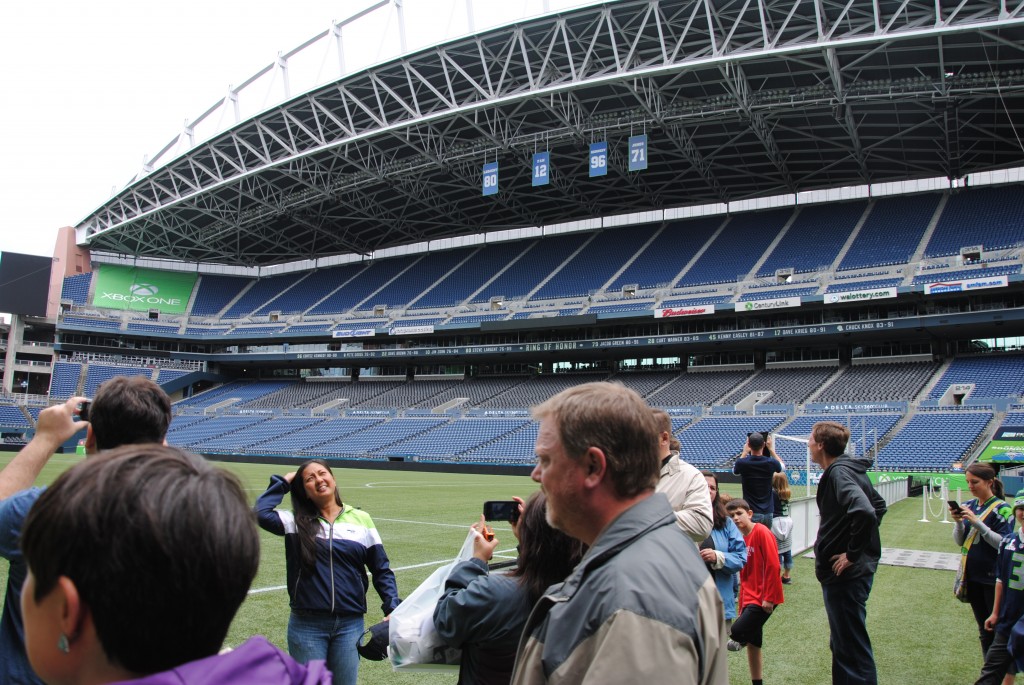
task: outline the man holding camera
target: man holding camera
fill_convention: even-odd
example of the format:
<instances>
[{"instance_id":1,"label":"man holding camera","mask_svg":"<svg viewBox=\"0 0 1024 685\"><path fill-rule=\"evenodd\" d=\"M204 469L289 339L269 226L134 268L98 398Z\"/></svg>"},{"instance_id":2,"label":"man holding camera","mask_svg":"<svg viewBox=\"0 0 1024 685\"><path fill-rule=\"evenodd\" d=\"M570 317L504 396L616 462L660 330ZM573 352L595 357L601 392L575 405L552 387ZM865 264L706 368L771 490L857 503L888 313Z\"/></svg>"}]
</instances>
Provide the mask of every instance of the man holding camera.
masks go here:
<instances>
[{"instance_id":1,"label":"man holding camera","mask_svg":"<svg viewBox=\"0 0 1024 685\"><path fill-rule=\"evenodd\" d=\"M740 476L742 488L742 495L753 511L753 521L761 523L771 529L773 515L772 492L772 478L775 473L780 472L785 468L783 462L773 453L770 435L766 436L759 432L750 432L741 455L734 464L733 473Z\"/></svg>"},{"instance_id":2,"label":"man holding camera","mask_svg":"<svg viewBox=\"0 0 1024 685\"><path fill-rule=\"evenodd\" d=\"M43 685L28 663L23 640L23 625L20 607L21 590L27 571L19 546L20 531L30 509L44 490L32 486L42 469L57 450L84 427L86 431L85 445L88 452L93 453L127 444L162 443L171 420L171 402L165 392L153 381L139 376L131 377L117 376L103 383L91 404L86 397L72 397L64 403L46 408L40 413L33 438L0 472L0 557L8 560L10 565L3 612L0 616L0 663L9 682ZM75 416L89 420L74 421Z\"/></svg>"}]
</instances>

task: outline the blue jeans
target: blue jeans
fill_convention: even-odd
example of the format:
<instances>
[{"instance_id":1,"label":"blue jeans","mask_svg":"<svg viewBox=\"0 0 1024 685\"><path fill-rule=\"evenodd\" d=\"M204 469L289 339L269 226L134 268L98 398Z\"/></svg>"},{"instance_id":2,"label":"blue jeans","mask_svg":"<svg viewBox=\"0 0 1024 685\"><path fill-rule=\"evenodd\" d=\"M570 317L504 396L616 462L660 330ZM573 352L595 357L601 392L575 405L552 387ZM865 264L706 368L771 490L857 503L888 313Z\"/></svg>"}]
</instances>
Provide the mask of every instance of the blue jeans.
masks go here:
<instances>
[{"instance_id":1,"label":"blue jeans","mask_svg":"<svg viewBox=\"0 0 1024 685\"><path fill-rule=\"evenodd\" d=\"M325 660L333 676L333 685L356 685L359 662L359 657L356 646L364 630L364 615L315 615L292 611L289 618L287 638L289 654L298 661L304 663L314 660Z\"/></svg>"},{"instance_id":2,"label":"blue jeans","mask_svg":"<svg viewBox=\"0 0 1024 685\"><path fill-rule=\"evenodd\" d=\"M792 551L788 549L787 551L779 553L780 564L781 568L785 570L793 568L793 564Z\"/></svg>"},{"instance_id":3,"label":"blue jeans","mask_svg":"<svg viewBox=\"0 0 1024 685\"><path fill-rule=\"evenodd\" d=\"M839 579L822 585L824 604L830 628L830 648L832 652L832 685L877 685L877 674L871 645L866 626L866 604L873 581L873 573L846 580Z\"/></svg>"},{"instance_id":4,"label":"blue jeans","mask_svg":"<svg viewBox=\"0 0 1024 685\"><path fill-rule=\"evenodd\" d=\"M761 523L767 527L770 531L772 524L773 514L758 513L754 512L751 517L754 523Z\"/></svg>"}]
</instances>

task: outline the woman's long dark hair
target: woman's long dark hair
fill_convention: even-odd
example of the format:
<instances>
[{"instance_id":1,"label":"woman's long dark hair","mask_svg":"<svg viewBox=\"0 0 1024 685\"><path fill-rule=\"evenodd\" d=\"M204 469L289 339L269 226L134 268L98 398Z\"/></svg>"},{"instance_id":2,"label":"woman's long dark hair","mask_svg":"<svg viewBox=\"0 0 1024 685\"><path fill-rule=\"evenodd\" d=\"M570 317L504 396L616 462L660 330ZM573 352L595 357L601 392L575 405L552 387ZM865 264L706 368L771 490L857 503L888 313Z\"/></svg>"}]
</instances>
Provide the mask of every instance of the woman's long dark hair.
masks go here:
<instances>
[{"instance_id":1,"label":"woman's long dark hair","mask_svg":"<svg viewBox=\"0 0 1024 685\"><path fill-rule=\"evenodd\" d=\"M299 547L299 558L301 566L308 571L315 569L316 563L316 541L320 528L320 509L308 496L305 489L304 480L304 471L313 464L322 465L333 477L333 472L324 460L314 459L305 462L299 466L290 485L291 502L296 524ZM343 506L341 497L336 484L334 493L336 504Z\"/></svg>"},{"instance_id":2,"label":"woman's long dark hair","mask_svg":"<svg viewBox=\"0 0 1024 685\"><path fill-rule=\"evenodd\" d=\"M519 523L520 544L517 568L511 573L527 591L531 603L537 601L548 587L565 579L580 561L586 549L583 543L551 527L546 520L546 496L541 492L537 492L527 501Z\"/></svg>"},{"instance_id":3,"label":"woman's long dark hair","mask_svg":"<svg viewBox=\"0 0 1024 685\"><path fill-rule=\"evenodd\" d=\"M967 467L966 472L986 481L992 481L991 489L994 495L1000 500L1004 499L1004 487L1002 481L997 477L995 469L991 465L980 463L974 463ZM979 505L984 503L979 501Z\"/></svg>"},{"instance_id":4,"label":"woman's long dark hair","mask_svg":"<svg viewBox=\"0 0 1024 685\"><path fill-rule=\"evenodd\" d=\"M724 504L721 500L717 476L713 472L707 471L701 471L702 475L706 478L710 478L715 482L716 488L715 496L712 500L713 528L719 530L724 528L729 518Z\"/></svg>"}]
</instances>

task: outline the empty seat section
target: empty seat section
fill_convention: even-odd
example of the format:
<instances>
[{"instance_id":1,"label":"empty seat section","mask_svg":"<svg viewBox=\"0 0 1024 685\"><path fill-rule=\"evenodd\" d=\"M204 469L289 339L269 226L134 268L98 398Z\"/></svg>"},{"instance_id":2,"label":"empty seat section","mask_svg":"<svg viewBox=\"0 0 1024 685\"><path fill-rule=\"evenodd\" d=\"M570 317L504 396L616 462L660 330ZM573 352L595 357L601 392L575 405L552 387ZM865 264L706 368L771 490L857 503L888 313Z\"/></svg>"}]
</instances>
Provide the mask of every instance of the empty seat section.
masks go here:
<instances>
[{"instance_id":1,"label":"empty seat section","mask_svg":"<svg viewBox=\"0 0 1024 685\"><path fill-rule=\"evenodd\" d=\"M0 405L0 426L10 429L27 429L31 427L28 419L18 406Z\"/></svg>"},{"instance_id":2,"label":"empty seat section","mask_svg":"<svg viewBox=\"0 0 1024 685\"><path fill-rule=\"evenodd\" d=\"M535 445L539 424L533 421L528 421L519 429L504 435L494 441L472 450L460 456L457 460L464 463L531 464L535 462Z\"/></svg>"},{"instance_id":3,"label":"empty seat section","mask_svg":"<svg viewBox=\"0 0 1024 685\"><path fill-rule=\"evenodd\" d=\"M659 227L655 223L620 229L610 229L597 234L533 295L531 299L544 299L585 296L600 289L633 255L639 247L645 244Z\"/></svg>"},{"instance_id":4,"label":"empty seat section","mask_svg":"<svg viewBox=\"0 0 1024 685\"><path fill-rule=\"evenodd\" d=\"M315 452L309 454L308 450L314 450L318 445L347 436L382 422L384 418L357 418L330 418L324 421L316 423L300 431L274 438L264 443L259 446L260 451L265 454L291 455L296 457L307 456L318 456Z\"/></svg>"},{"instance_id":5,"label":"empty seat section","mask_svg":"<svg viewBox=\"0 0 1024 685\"><path fill-rule=\"evenodd\" d=\"M668 384L680 375L681 371L653 371L651 372L621 372L613 376L610 380L621 383L627 387L632 389L645 398L659 388Z\"/></svg>"},{"instance_id":6,"label":"empty seat section","mask_svg":"<svg viewBox=\"0 0 1024 685\"><path fill-rule=\"evenodd\" d=\"M662 231L637 257L609 287L609 291L621 289L623 286L635 284L642 289L658 288L670 285L688 261L711 237L720 225L727 219L723 215L705 218L673 221L667 223Z\"/></svg>"},{"instance_id":7,"label":"empty seat section","mask_svg":"<svg viewBox=\"0 0 1024 685\"><path fill-rule=\"evenodd\" d=\"M530 419L468 418L463 418L437 427L419 435L392 445L388 449L392 452L405 452L427 458L442 459L449 459L487 443L494 441L521 428L528 423Z\"/></svg>"},{"instance_id":8,"label":"empty seat section","mask_svg":"<svg viewBox=\"0 0 1024 685\"><path fill-rule=\"evenodd\" d=\"M933 362L905 362L903 363L869 364L848 367L831 385L815 398L816 402L907 401L914 399L938 369L939 365Z\"/></svg>"},{"instance_id":9,"label":"empty seat section","mask_svg":"<svg viewBox=\"0 0 1024 685\"><path fill-rule=\"evenodd\" d=\"M876 463L876 468L895 470L949 470L954 462L960 462L966 458L970 449L992 417L990 412L955 411L951 412L918 412L879 453Z\"/></svg>"},{"instance_id":10,"label":"empty seat section","mask_svg":"<svg viewBox=\"0 0 1024 685\"><path fill-rule=\"evenodd\" d=\"M391 446L447 422L449 418L395 418L372 426L366 429L339 439L330 441L317 447L317 451L326 455L343 456L351 458L374 458L371 454L376 454L378 458L385 458ZM399 447L392 454L406 455Z\"/></svg>"},{"instance_id":11,"label":"empty seat section","mask_svg":"<svg viewBox=\"0 0 1024 685\"><path fill-rule=\"evenodd\" d=\"M367 267L365 263L361 262L328 268L315 270L288 290L275 299L254 312L255 315L264 315L271 311L279 311L284 315L304 312L332 292L346 283L358 273Z\"/></svg>"},{"instance_id":12,"label":"empty seat section","mask_svg":"<svg viewBox=\"0 0 1024 685\"><path fill-rule=\"evenodd\" d=\"M421 308L457 305L467 299L503 268L514 261L527 247L530 243L520 242L488 244L482 247L416 302L416 307Z\"/></svg>"},{"instance_id":13,"label":"empty seat section","mask_svg":"<svg viewBox=\"0 0 1024 685\"><path fill-rule=\"evenodd\" d=\"M752 371L718 371L716 372L689 372L681 374L665 386L652 393L647 399L649 403L655 406L675 406L704 405L713 403L751 375Z\"/></svg>"},{"instance_id":14,"label":"empty seat section","mask_svg":"<svg viewBox=\"0 0 1024 685\"><path fill-rule=\"evenodd\" d=\"M359 406L366 408L374 407L403 409L421 406L432 406L431 399L450 389L454 386L461 385L461 381L424 380L426 381L412 381L400 384L379 395L368 399Z\"/></svg>"},{"instance_id":15,"label":"empty seat section","mask_svg":"<svg viewBox=\"0 0 1024 685\"><path fill-rule=\"evenodd\" d=\"M753 267L760 259L794 211L788 208L779 210L746 213L734 215L721 232L697 261L676 283L676 287L706 284L728 283L744 280Z\"/></svg>"},{"instance_id":16,"label":"empty seat section","mask_svg":"<svg viewBox=\"0 0 1024 685\"><path fill-rule=\"evenodd\" d=\"M1024 355L994 357L959 357L955 359L929 393L929 399L940 399L951 385L972 383L976 386L970 394L970 399L985 398L1017 397L1024 393Z\"/></svg>"},{"instance_id":17,"label":"empty seat section","mask_svg":"<svg viewBox=\"0 0 1024 685\"><path fill-rule=\"evenodd\" d=\"M267 305L270 309L277 309L268 304L300 279L307 277L309 272L298 272L278 276L271 276L258 279L252 285L222 316L226 319L239 318L254 315L263 305Z\"/></svg>"},{"instance_id":18,"label":"empty seat section","mask_svg":"<svg viewBox=\"0 0 1024 685\"><path fill-rule=\"evenodd\" d=\"M838 267L839 271L856 269L874 266L893 266L907 263L913 255L933 216L941 195L934 193L883 198L876 201L852 244Z\"/></svg>"},{"instance_id":19,"label":"empty seat section","mask_svg":"<svg viewBox=\"0 0 1024 685\"><path fill-rule=\"evenodd\" d=\"M315 424L323 421L323 417L314 418L306 417L271 417L263 416L265 420L246 426L244 430L234 432L204 441L199 446L205 453L254 454L261 453L260 445L280 436L287 435L306 429Z\"/></svg>"},{"instance_id":20,"label":"empty seat section","mask_svg":"<svg viewBox=\"0 0 1024 685\"><path fill-rule=\"evenodd\" d=\"M429 253L403 273L401 277L386 286L374 296L373 304L384 304L390 307L420 307L417 301L423 293L434 285L461 262L466 259L475 248L464 248L452 250Z\"/></svg>"},{"instance_id":21,"label":"empty seat section","mask_svg":"<svg viewBox=\"0 0 1024 685\"><path fill-rule=\"evenodd\" d=\"M539 404L565 389L587 382L606 380L607 374L555 374L533 376L527 382L513 386L499 395L479 403L477 406L481 408L505 408L509 409L524 408Z\"/></svg>"},{"instance_id":22,"label":"empty seat section","mask_svg":"<svg viewBox=\"0 0 1024 685\"><path fill-rule=\"evenodd\" d=\"M257 423L267 420L268 416L238 415L219 415L205 421L195 423L184 426L172 426L168 432L167 439L168 444L180 447L186 447L195 452L203 452L204 444L214 438L246 429Z\"/></svg>"},{"instance_id":23,"label":"empty seat section","mask_svg":"<svg viewBox=\"0 0 1024 685\"><path fill-rule=\"evenodd\" d=\"M307 312L310 316L342 313L347 312L362 302L409 266L414 260L419 259L420 255L387 259L379 259L371 261L368 267L353 277L342 287L314 306ZM367 303L367 307L371 307L378 302L374 301Z\"/></svg>"},{"instance_id":24,"label":"empty seat section","mask_svg":"<svg viewBox=\"0 0 1024 685\"><path fill-rule=\"evenodd\" d=\"M592 235L588 233L583 234L575 233L541 238L534 241L533 246L524 256L514 263L491 283L473 297L472 302L487 302L493 296L501 296L511 299L521 298L530 292L587 239Z\"/></svg>"},{"instance_id":25,"label":"empty seat section","mask_svg":"<svg viewBox=\"0 0 1024 685\"><path fill-rule=\"evenodd\" d=\"M62 285L61 300L71 300L75 305L87 305L88 295L92 274L90 273L83 273L65 277Z\"/></svg>"},{"instance_id":26,"label":"empty seat section","mask_svg":"<svg viewBox=\"0 0 1024 685\"><path fill-rule=\"evenodd\" d=\"M229 304L251 280L249 279L205 274L200 276L195 298L190 312L191 316L215 316Z\"/></svg>"},{"instance_id":27,"label":"empty seat section","mask_svg":"<svg viewBox=\"0 0 1024 685\"><path fill-rule=\"evenodd\" d=\"M925 257L932 258L959 254L962 247L981 245L987 250L1016 247L1024 243L1024 185L1015 184L967 189L950 195L925 251Z\"/></svg>"},{"instance_id":28,"label":"empty seat section","mask_svg":"<svg viewBox=\"0 0 1024 685\"><path fill-rule=\"evenodd\" d=\"M744 385L723 398L722 403L736 403L751 393L770 391L774 393L765 401L770 404L791 403L801 403L833 374L837 371L837 367L811 367L809 368L794 368L766 369L753 378L751 382Z\"/></svg>"},{"instance_id":29,"label":"empty seat section","mask_svg":"<svg viewBox=\"0 0 1024 685\"><path fill-rule=\"evenodd\" d=\"M80 363L64 361L58 361L54 363L49 394L52 399L66 399L77 394L77 389L82 367Z\"/></svg>"},{"instance_id":30,"label":"empty seat section","mask_svg":"<svg viewBox=\"0 0 1024 685\"><path fill-rule=\"evenodd\" d=\"M860 201L806 206L802 208L782 239L759 269L758 277L773 276L777 269L792 267L796 273L815 271L829 268L839 253L866 209L868 203Z\"/></svg>"}]
</instances>

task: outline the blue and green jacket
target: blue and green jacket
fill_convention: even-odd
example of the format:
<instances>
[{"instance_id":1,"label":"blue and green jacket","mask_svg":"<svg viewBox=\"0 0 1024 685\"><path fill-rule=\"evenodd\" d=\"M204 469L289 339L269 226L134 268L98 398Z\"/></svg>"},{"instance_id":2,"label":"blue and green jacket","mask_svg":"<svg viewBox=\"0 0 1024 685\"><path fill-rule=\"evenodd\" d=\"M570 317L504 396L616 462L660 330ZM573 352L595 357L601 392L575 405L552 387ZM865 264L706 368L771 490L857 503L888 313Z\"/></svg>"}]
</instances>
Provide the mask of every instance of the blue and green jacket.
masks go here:
<instances>
[{"instance_id":1,"label":"blue and green jacket","mask_svg":"<svg viewBox=\"0 0 1024 685\"><path fill-rule=\"evenodd\" d=\"M365 571L369 570L375 588L382 601L381 609L387 616L399 603L396 582L380 537L370 516L362 511L347 505L332 523L321 518L316 547L317 560L314 573L302 568L295 518L291 511L276 509L291 486L283 477L276 475L271 477L269 488L257 499L255 509L260 527L271 533L285 537L287 580L290 605L293 610L334 615L366 614L366 597L369 581Z\"/></svg>"}]
</instances>

